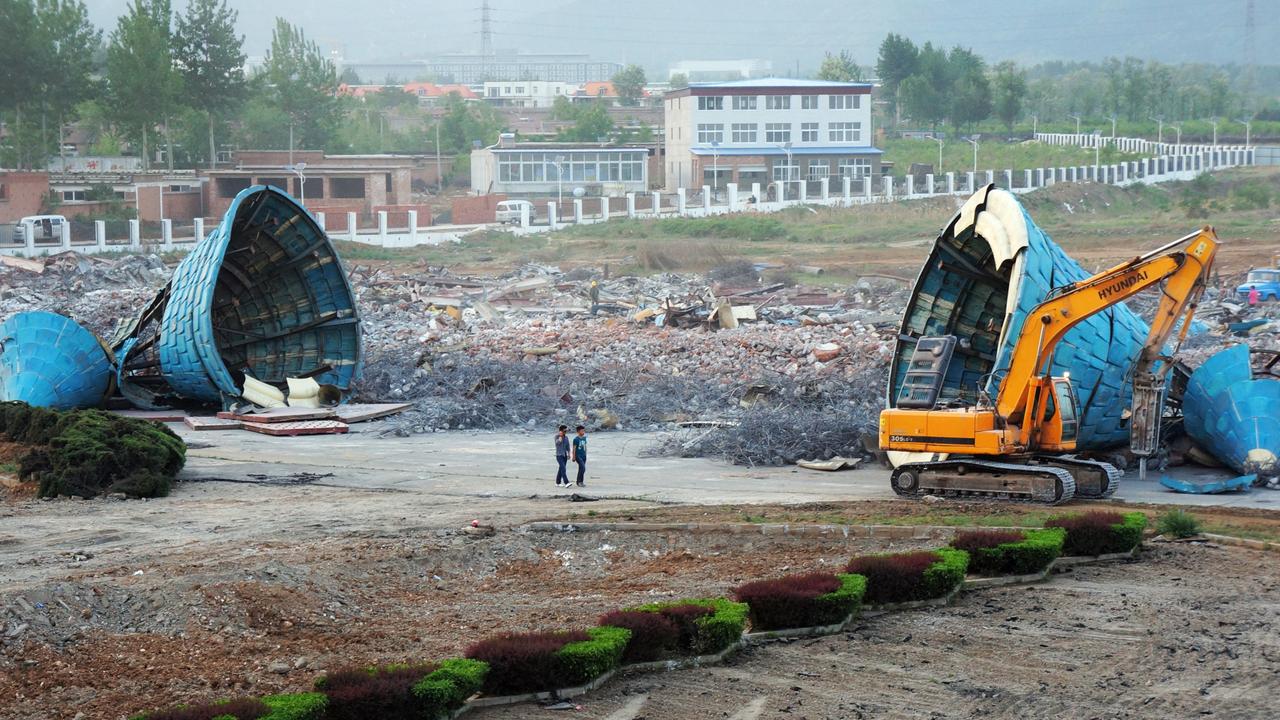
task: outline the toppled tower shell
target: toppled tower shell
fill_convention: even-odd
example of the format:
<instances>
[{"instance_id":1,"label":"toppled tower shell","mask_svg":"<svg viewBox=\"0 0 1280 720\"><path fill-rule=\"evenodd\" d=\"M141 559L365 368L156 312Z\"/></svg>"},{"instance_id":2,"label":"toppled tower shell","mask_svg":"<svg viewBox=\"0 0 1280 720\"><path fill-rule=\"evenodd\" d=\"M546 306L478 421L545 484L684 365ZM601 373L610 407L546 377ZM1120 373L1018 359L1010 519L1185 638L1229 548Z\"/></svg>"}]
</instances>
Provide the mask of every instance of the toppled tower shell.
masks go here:
<instances>
[{"instance_id":1,"label":"toppled tower shell","mask_svg":"<svg viewBox=\"0 0 1280 720\"><path fill-rule=\"evenodd\" d=\"M0 399L7 401L21 401L32 405L62 410L96 406L102 403L111 390L113 373L111 353L97 336L65 316L43 311L28 311L13 315L0 324Z\"/></svg>"},{"instance_id":2,"label":"toppled tower shell","mask_svg":"<svg viewBox=\"0 0 1280 720\"><path fill-rule=\"evenodd\" d=\"M224 403L241 396L246 376L284 388L287 378L308 377L346 393L359 377L362 365L359 321L355 298L334 247L314 219L286 193L260 184L239 192L220 224L181 261L171 280L141 314L118 332L111 344L118 358L118 381L122 394L140 407L159 407L183 402Z\"/></svg>"},{"instance_id":3,"label":"toppled tower shell","mask_svg":"<svg viewBox=\"0 0 1280 720\"><path fill-rule=\"evenodd\" d=\"M998 379L1008 370L1013 348L1029 313L1056 288L1091 276L1036 225L1013 194L990 185L971 196L939 236L915 284L899 334L890 375L888 403L895 406L910 358L921 336L955 335L960 340L945 377L939 403L956 400L975 404L981 391L994 399L998 391ZM1069 373L1081 406L1077 446L1081 449L1102 449L1127 442L1129 431L1121 416L1130 403L1131 385L1127 375L1147 336L1148 325L1125 305L1120 304L1084 320L1066 334L1050 363L1053 376Z\"/></svg>"},{"instance_id":4,"label":"toppled tower shell","mask_svg":"<svg viewBox=\"0 0 1280 720\"><path fill-rule=\"evenodd\" d=\"M1271 375L1253 376L1248 345L1236 345L1213 355L1192 373L1183 400L1184 427L1189 437L1217 459L1243 475L1257 475L1261 478L1274 478L1278 475L1277 456L1280 452L1280 380Z\"/></svg>"}]
</instances>

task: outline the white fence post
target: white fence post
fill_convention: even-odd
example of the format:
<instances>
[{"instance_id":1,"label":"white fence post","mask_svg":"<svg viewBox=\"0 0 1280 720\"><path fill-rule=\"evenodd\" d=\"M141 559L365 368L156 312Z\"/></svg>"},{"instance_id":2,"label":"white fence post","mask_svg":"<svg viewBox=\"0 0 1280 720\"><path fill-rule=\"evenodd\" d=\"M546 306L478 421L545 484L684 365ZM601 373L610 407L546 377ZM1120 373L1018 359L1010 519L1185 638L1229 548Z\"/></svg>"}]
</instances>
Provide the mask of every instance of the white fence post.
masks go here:
<instances>
[{"instance_id":1,"label":"white fence post","mask_svg":"<svg viewBox=\"0 0 1280 720\"><path fill-rule=\"evenodd\" d=\"M60 224L60 245L62 250L70 250L71 246L71 233L70 222L69 220Z\"/></svg>"},{"instance_id":2,"label":"white fence post","mask_svg":"<svg viewBox=\"0 0 1280 720\"><path fill-rule=\"evenodd\" d=\"M409 210L407 213L407 218L409 235L411 244L417 245L418 233L418 211L414 210Z\"/></svg>"},{"instance_id":3,"label":"white fence post","mask_svg":"<svg viewBox=\"0 0 1280 720\"><path fill-rule=\"evenodd\" d=\"M129 246L131 250L137 250L141 247L140 236L140 221L136 219L131 219L128 221L129 235ZM30 238L30 234L27 236Z\"/></svg>"},{"instance_id":4,"label":"white fence post","mask_svg":"<svg viewBox=\"0 0 1280 720\"><path fill-rule=\"evenodd\" d=\"M984 184L994 184L995 180L995 170L985 170L985 180Z\"/></svg>"},{"instance_id":5,"label":"white fence post","mask_svg":"<svg viewBox=\"0 0 1280 720\"><path fill-rule=\"evenodd\" d=\"M945 174L946 186L946 190L947 194L951 195L956 193L955 172L948 172Z\"/></svg>"},{"instance_id":6,"label":"white fence post","mask_svg":"<svg viewBox=\"0 0 1280 720\"><path fill-rule=\"evenodd\" d=\"M661 214L661 193L655 190L652 194L652 203L653 215L656 217Z\"/></svg>"},{"instance_id":7,"label":"white fence post","mask_svg":"<svg viewBox=\"0 0 1280 720\"><path fill-rule=\"evenodd\" d=\"M317 224L323 233L326 229L326 217L324 212L318 212L313 214Z\"/></svg>"},{"instance_id":8,"label":"white fence post","mask_svg":"<svg viewBox=\"0 0 1280 720\"><path fill-rule=\"evenodd\" d=\"M932 172L925 175L925 191L927 195L933 195L935 192L935 176Z\"/></svg>"},{"instance_id":9,"label":"white fence post","mask_svg":"<svg viewBox=\"0 0 1280 720\"><path fill-rule=\"evenodd\" d=\"M846 175L847 176L842 177L842 191L844 202L846 206L850 205L852 199L851 195L852 183L852 178Z\"/></svg>"},{"instance_id":10,"label":"white fence post","mask_svg":"<svg viewBox=\"0 0 1280 720\"><path fill-rule=\"evenodd\" d=\"M905 182L904 197L909 198L914 195L914 176L909 174L905 178Z\"/></svg>"},{"instance_id":11,"label":"white fence post","mask_svg":"<svg viewBox=\"0 0 1280 720\"><path fill-rule=\"evenodd\" d=\"M194 242L198 243L204 239L204 217L198 217L193 219L193 230Z\"/></svg>"},{"instance_id":12,"label":"white fence post","mask_svg":"<svg viewBox=\"0 0 1280 720\"><path fill-rule=\"evenodd\" d=\"M553 202L547 202L548 212L548 224L550 229L554 230L557 228L558 220L558 210L557 203Z\"/></svg>"},{"instance_id":13,"label":"white fence post","mask_svg":"<svg viewBox=\"0 0 1280 720\"><path fill-rule=\"evenodd\" d=\"M712 203L711 192L711 186L707 185L702 185L702 200L704 215L710 215Z\"/></svg>"},{"instance_id":14,"label":"white fence post","mask_svg":"<svg viewBox=\"0 0 1280 720\"><path fill-rule=\"evenodd\" d=\"M163 249L167 251L173 249L172 226L172 220L167 218L161 220L162 245Z\"/></svg>"},{"instance_id":15,"label":"white fence post","mask_svg":"<svg viewBox=\"0 0 1280 720\"><path fill-rule=\"evenodd\" d=\"M872 176L868 174L863 176L863 185L862 190L864 199L868 201L872 198Z\"/></svg>"},{"instance_id":16,"label":"white fence post","mask_svg":"<svg viewBox=\"0 0 1280 720\"><path fill-rule=\"evenodd\" d=\"M388 218L388 211L378 211L378 231L380 242L385 242L387 238Z\"/></svg>"},{"instance_id":17,"label":"white fence post","mask_svg":"<svg viewBox=\"0 0 1280 720\"><path fill-rule=\"evenodd\" d=\"M892 200L894 196L894 180L892 176L888 175L884 175L882 178L882 195L888 200Z\"/></svg>"},{"instance_id":18,"label":"white fence post","mask_svg":"<svg viewBox=\"0 0 1280 720\"><path fill-rule=\"evenodd\" d=\"M611 210L611 202L609 196L601 196L600 201L601 221L607 221L609 218Z\"/></svg>"},{"instance_id":19,"label":"white fence post","mask_svg":"<svg viewBox=\"0 0 1280 720\"><path fill-rule=\"evenodd\" d=\"M762 201L761 190L761 184L757 182L752 184L752 194L754 197L756 202L758 203Z\"/></svg>"},{"instance_id":20,"label":"white fence post","mask_svg":"<svg viewBox=\"0 0 1280 720\"><path fill-rule=\"evenodd\" d=\"M636 218L636 202L634 193L627 193L626 199L627 218Z\"/></svg>"},{"instance_id":21,"label":"white fence post","mask_svg":"<svg viewBox=\"0 0 1280 720\"><path fill-rule=\"evenodd\" d=\"M527 229L530 225L532 220L531 216L532 204L520 204L520 227L523 229Z\"/></svg>"},{"instance_id":22,"label":"white fence post","mask_svg":"<svg viewBox=\"0 0 1280 720\"><path fill-rule=\"evenodd\" d=\"M685 188L678 188L676 193L677 213L680 216L685 216L687 208L687 192Z\"/></svg>"},{"instance_id":23,"label":"white fence post","mask_svg":"<svg viewBox=\"0 0 1280 720\"><path fill-rule=\"evenodd\" d=\"M737 183L727 183L728 204L729 212L736 212L738 209L739 200L738 196L739 192L739 187Z\"/></svg>"},{"instance_id":24,"label":"white fence post","mask_svg":"<svg viewBox=\"0 0 1280 720\"><path fill-rule=\"evenodd\" d=\"M977 175L972 171L966 171L967 185L967 190L971 193L976 192L976 184Z\"/></svg>"},{"instance_id":25,"label":"white fence post","mask_svg":"<svg viewBox=\"0 0 1280 720\"><path fill-rule=\"evenodd\" d=\"M357 214L354 212L347 212L347 230L348 240L352 241L356 241L358 236L357 219Z\"/></svg>"},{"instance_id":26,"label":"white fence post","mask_svg":"<svg viewBox=\"0 0 1280 720\"><path fill-rule=\"evenodd\" d=\"M830 199L830 181L829 177L823 177L820 181L820 196L822 201L825 202Z\"/></svg>"},{"instance_id":27,"label":"white fence post","mask_svg":"<svg viewBox=\"0 0 1280 720\"><path fill-rule=\"evenodd\" d=\"M583 220L583 198L574 198L574 224L582 224Z\"/></svg>"},{"instance_id":28,"label":"white fence post","mask_svg":"<svg viewBox=\"0 0 1280 720\"><path fill-rule=\"evenodd\" d=\"M98 250L105 250L107 246L106 241L106 225L105 221L99 220L94 221L95 235L95 244Z\"/></svg>"}]
</instances>

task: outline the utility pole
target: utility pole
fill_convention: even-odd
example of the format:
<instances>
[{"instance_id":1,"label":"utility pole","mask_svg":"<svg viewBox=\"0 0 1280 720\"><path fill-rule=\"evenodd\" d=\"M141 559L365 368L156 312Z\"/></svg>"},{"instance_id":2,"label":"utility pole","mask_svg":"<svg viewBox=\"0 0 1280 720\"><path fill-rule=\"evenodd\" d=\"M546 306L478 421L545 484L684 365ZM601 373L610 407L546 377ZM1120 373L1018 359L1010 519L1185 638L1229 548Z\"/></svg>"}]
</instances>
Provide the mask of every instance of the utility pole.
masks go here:
<instances>
[{"instance_id":1,"label":"utility pole","mask_svg":"<svg viewBox=\"0 0 1280 720\"><path fill-rule=\"evenodd\" d=\"M1116 137L1117 125L1117 116L1114 114L1112 114L1109 119L1110 119L1112 125L1112 129L1111 136L1113 139Z\"/></svg>"},{"instance_id":2,"label":"utility pole","mask_svg":"<svg viewBox=\"0 0 1280 720\"><path fill-rule=\"evenodd\" d=\"M1216 151L1217 141L1218 119L1216 116L1210 119L1213 129L1213 146Z\"/></svg>"},{"instance_id":3,"label":"utility pole","mask_svg":"<svg viewBox=\"0 0 1280 720\"><path fill-rule=\"evenodd\" d=\"M1149 119L1156 121L1158 124L1158 138L1157 142L1162 145L1163 141L1163 115L1159 116L1149 116Z\"/></svg>"},{"instance_id":4,"label":"utility pole","mask_svg":"<svg viewBox=\"0 0 1280 720\"><path fill-rule=\"evenodd\" d=\"M440 142L440 119L438 116L435 125L435 140L437 179L437 194L442 196L443 190L443 181Z\"/></svg>"},{"instance_id":5,"label":"utility pole","mask_svg":"<svg viewBox=\"0 0 1280 720\"><path fill-rule=\"evenodd\" d=\"M978 170L978 161L979 139L978 134L970 137L965 140L973 145L973 171L976 177Z\"/></svg>"},{"instance_id":6,"label":"utility pole","mask_svg":"<svg viewBox=\"0 0 1280 720\"><path fill-rule=\"evenodd\" d=\"M1246 148L1250 145L1251 135L1251 121L1246 119L1244 120L1237 120L1236 122L1245 126L1246 132L1246 140L1245 144Z\"/></svg>"}]
</instances>

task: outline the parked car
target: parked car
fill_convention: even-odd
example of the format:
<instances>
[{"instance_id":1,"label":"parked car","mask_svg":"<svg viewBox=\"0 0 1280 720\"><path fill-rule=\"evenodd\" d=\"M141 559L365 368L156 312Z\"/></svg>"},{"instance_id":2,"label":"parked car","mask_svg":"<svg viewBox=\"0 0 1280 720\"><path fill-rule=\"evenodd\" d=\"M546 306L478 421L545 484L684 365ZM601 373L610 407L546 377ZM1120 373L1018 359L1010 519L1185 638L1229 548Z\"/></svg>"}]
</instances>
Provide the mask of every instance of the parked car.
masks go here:
<instances>
[{"instance_id":1,"label":"parked car","mask_svg":"<svg viewBox=\"0 0 1280 720\"><path fill-rule=\"evenodd\" d=\"M1280 269L1253 269L1248 272L1244 284L1237 287L1236 292L1240 299L1247 303L1251 288L1256 287L1261 301L1273 300L1280 300Z\"/></svg>"},{"instance_id":2,"label":"parked car","mask_svg":"<svg viewBox=\"0 0 1280 720\"><path fill-rule=\"evenodd\" d=\"M504 224L518 224L521 220L522 212L522 208L528 208L528 214L531 221L534 216L534 207L531 201L523 200L505 200L498 203L495 210L495 221Z\"/></svg>"},{"instance_id":3,"label":"parked car","mask_svg":"<svg viewBox=\"0 0 1280 720\"><path fill-rule=\"evenodd\" d=\"M29 227L33 228L35 242L58 241L61 237L62 227L68 220L62 215L38 215L22 217L14 227L12 240L16 244L26 244L26 229Z\"/></svg>"}]
</instances>

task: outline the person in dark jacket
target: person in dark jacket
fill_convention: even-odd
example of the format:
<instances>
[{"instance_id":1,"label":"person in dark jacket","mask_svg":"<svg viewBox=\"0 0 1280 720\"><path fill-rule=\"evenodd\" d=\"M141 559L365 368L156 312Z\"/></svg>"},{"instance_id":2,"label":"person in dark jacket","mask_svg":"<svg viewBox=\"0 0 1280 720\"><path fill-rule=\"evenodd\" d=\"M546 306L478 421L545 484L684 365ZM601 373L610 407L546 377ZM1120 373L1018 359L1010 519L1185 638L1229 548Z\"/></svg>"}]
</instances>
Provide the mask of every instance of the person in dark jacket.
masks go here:
<instances>
[{"instance_id":1,"label":"person in dark jacket","mask_svg":"<svg viewBox=\"0 0 1280 720\"><path fill-rule=\"evenodd\" d=\"M570 482L567 473L566 467L570 454L570 440L567 436L567 425L560 425L557 433L555 437L555 454L558 465L558 469L556 479L556 486L569 486Z\"/></svg>"},{"instance_id":2,"label":"person in dark jacket","mask_svg":"<svg viewBox=\"0 0 1280 720\"><path fill-rule=\"evenodd\" d=\"M578 464L577 475L577 486L584 486L585 475L587 459L587 439L584 426L580 425L576 429L576 437L572 438L572 442L574 461Z\"/></svg>"}]
</instances>

